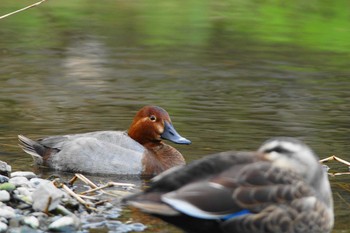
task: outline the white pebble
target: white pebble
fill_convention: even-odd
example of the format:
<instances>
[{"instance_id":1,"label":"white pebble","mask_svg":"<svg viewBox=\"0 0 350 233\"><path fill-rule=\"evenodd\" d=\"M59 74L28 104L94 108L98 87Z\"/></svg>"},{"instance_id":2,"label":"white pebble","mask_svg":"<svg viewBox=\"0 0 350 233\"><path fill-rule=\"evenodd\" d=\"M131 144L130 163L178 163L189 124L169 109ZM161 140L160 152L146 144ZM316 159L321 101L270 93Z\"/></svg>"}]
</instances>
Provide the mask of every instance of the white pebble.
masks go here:
<instances>
[{"instance_id":1,"label":"white pebble","mask_svg":"<svg viewBox=\"0 0 350 233\"><path fill-rule=\"evenodd\" d=\"M79 223L78 219L71 216L65 216L53 222L49 225L49 229L52 230L59 230L66 227L72 227L77 228L79 224Z\"/></svg>"},{"instance_id":2,"label":"white pebble","mask_svg":"<svg viewBox=\"0 0 350 233\"><path fill-rule=\"evenodd\" d=\"M11 183L18 187L19 186L24 186L28 187L30 186L29 181L26 177L14 177L10 179L9 182L10 183Z\"/></svg>"},{"instance_id":3,"label":"white pebble","mask_svg":"<svg viewBox=\"0 0 350 233\"><path fill-rule=\"evenodd\" d=\"M11 174L11 178L16 177L26 177L28 179L34 178L38 176L35 173L27 171L15 171L17 172L12 172Z\"/></svg>"},{"instance_id":4,"label":"white pebble","mask_svg":"<svg viewBox=\"0 0 350 233\"><path fill-rule=\"evenodd\" d=\"M31 227L32 228L37 229L39 226L39 221L36 217L32 216L27 216L29 217L25 217L23 220L24 224L25 224Z\"/></svg>"},{"instance_id":5,"label":"white pebble","mask_svg":"<svg viewBox=\"0 0 350 233\"><path fill-rule=\"evenodd\" d=\"M5 190L0 190L0 201L5 202L9 201L10 199L10 194Z\"/></svg>"},{"instance_id":6,"label":"white pebble","mask_svg":"<svg viewBox=\"0 0 350 233\"><path fill-rule=\"evenodd\" d=\"M38 187L32 194L33 206L32 206L34 210L43 212L47 210L45 209L51 210L55 209L59 204L63 196L63 192L55 187L52 183L46 183L48 184L43 184Z\"/></svg>"},{"instance_id":7,"label":"white pebble","mask_svg":"<svg viewBox=\"0 0 350 233\"><path fill-rule=\"evenodd\" d=\"M0 206L0 217L4 217L4 218L8 219L12 218L16 216L15 211L12 207L6 206Z\"/></svg>"},{"instance_id":8,"label":"white pebble","mask_svg":"<svg viewBox=\"0 0 350 233\"><path fill-rule=\"evenodd\" d=\"M35 190L30 188L24 187L18 187L15 191L17 195L27 196L31 196L34 191Z\"/></svg>"},{"instance_id":9,"label":"white pebble","mask_svg":"<svg viewBox=\"0 0 350 233\"><path fill-rule=\"evenodd\" d=\"M7 224L6 224L2 222L0 222L0 232L3 233L1 232L6 232L8 228Z\"/></svg>"},{"instance_id":10,"label":"white pebble","mask_svg":"<svg viewBox=\"0 0 350 233\"><path fill-rule=\"evenodd\" d=\"M30 179L31 186L34 188L36 188L40 186L42 184L47 184L52 182L50 181L45 179L37 178L34 178Z\"/></svg>"}]
</instances>

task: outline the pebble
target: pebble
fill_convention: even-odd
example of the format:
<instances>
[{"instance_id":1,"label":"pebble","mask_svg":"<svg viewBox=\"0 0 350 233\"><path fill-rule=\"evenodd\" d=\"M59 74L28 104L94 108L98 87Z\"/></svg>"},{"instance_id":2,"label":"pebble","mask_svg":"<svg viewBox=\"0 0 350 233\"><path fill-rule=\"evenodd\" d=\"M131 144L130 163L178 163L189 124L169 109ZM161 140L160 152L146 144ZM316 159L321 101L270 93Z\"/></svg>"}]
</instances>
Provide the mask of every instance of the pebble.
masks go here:
<instances>
[{"instance_id":1,"label":"pebble","mask_svg":"<svg viewBox=\"0 0 350 233\"><path fill-rule=\"evenodd\" d=\"M147 228L144 224L140 223L130 223L132 224L128 224L132 229L132 231L140 232L145 230Z\"/></svg>"},{"instance_id":2,"label":"pebble","mask_svg":"<svg viewBox=\"0 0 350 233\"><path fill-rule=\"evenodd\" d=\"M25 187L18 187L15 191L15 192L17 195L26 196L31 196L34 191L34 189L32 189Z\"/></svg>"},{"instance_id":3,"label":"pebble","mask_svg":"<svg viewBox=\"0 0 350 233\"><path fill-rule=\"evenodd\" d=\"M16 187L14 184L6 182L7 183L4 183L0 184L0 190L5 190L10 192L14 190Z\"/></svg>"},{"instance_id":4,"label":"pebble","mask_svg":"<svg viewBox=\"0 0 350 233\"><path fill-rule=\"evenodd\" d=\"M33 172L27 171L11 172L11 167L0 160L0 233L36 233L57 231L60 232L91 232L95 229L102 228L107 228L111 232L120 232L141 231L146 228L143 224L138 223L132 224L118 221L121 209L110 203L106 203L97 207L97 211L91 213L85 209L78 201L65 192L55 186L50 180L38 178ZM51 212L47 214L44 213L47 209Z\"/></svg>"},{"instance_id":5,"label":"pebble","mask_svg":"<svg viewBox=\"0 0 350 233\"><path fill-rule=\"evenodd\" d=\"M6 232L8 228L7 224L6 224L2 222L0 222L0 232L3 233L1 232Z\"/></svg>"},{"instance_id":6,"label":"pebble","mask_svg":"<svg viewBox=\"0 0 350 233\"><path fill-rule=\"evenodd\" d=\"M6 163L7 162L0 161L0 174L3 175L8 176L11 171L11 166Z\"/></svg>"},{"instance_id":7,"label":"pebble","mask_svg":"<svg viewBox=\"0 0 350 233\"><path fill-rule=\"evenodd\" d=\"M9 178L7 176L1 175L0 176L0 184L3 183L8 182Z\"/></svg>"},{"instance_id":8,"label":"pebble","mask_svg":"<svg viewBox=\"0 0 350 233\"><path fill-rule=\"evenodd\" d=\"M70 229L76 229L79 225L79 221L76 217L70 216L64 216L51 223L48 228L53 231L67 231Z\"/></svg>"},{"instance_id":9,"label":"pebble","mask_svg":"<svg viewBox=\"0 0 350 233\"><path fill-rule=\"evenodd\" d=\"M37 188L38 187L42 184L47 184L52 182L50 181L45 179L37 178L31 178L30 181L30 183L33 188Z\"/></svg>"},{"instance_id":10,"label":"pebble","mask_svg":"<svg viewBox=\"0 0 350 233\"><path fill-rule=\"evenodd\" d=\"M48 184L43 184L38 187L33 193L32 195L33 203L33 209L37 211L41 211L44 212L48 209L49 211L55 209L60 203L61 199L63 196L63 192L55 187L52 183L46 183Z\"/></svg>"},{"instance_id":11,"label":"pebble","mask_svg":"<svg viewBox=\"0 0 350 233\"><path fill-rule=\"evenodd\" d=\"M10 200L10 194L5 190L0 190L0 201L2 202L6 202Z\"/></svg>"},{"instance_id":12,"label":"pebble","mask_svg":"<svg viewBox=\"0 0 350 233\"><path fill-rule=\"evenodd\" d=\"M16 216L15 211L13 208L9 206L3 205L4 206L0 206L0 217L3 217L7 219L14 218Z\"/></svg>"},{"instance_id":13,"label":"pebble","mask_svg":"<svg viewBox=\"0 0 350 233\"><path fill-rule=\"evenodd\" d=\"M6 218L2 217L0 217L0 222L2 222L7 224L8 222L8 220Z\"/></svg>"},{"instance_id":14,"label":"pebble","mask_svg":"<svg viewBox=\"0 0 350 233\"><path fill-rule=\"evenodd\" d=\"M15 171L17 172L12 172L11 174L11 178L16 177L26 177L28 179L35 178L38 176L35 173L27 171Z\"/></svg>"},{"instance_id":15,"label":"pebble","mask_svg":"<svg viewBox=\"0 0 350 233\"><path fill-rule=\"evenodd\" d=\"M32 216L28 216L23 219L24 224L28 225L29 226L34 229L37 229L39 226L39 221L36 217Z\"/></svg>"},{"instance_id":16,"label":"pebble","mask_svg":"<svg viewBox=\"0 0 350 233\"><path fill-rule=\"evenodd\" d=\"M21 186L25 186L29 187L30 185L29 180L25 177L14 177L10 179L9 182L10 183L14 184L16 187Z\"/></svg>"}]
</instances>

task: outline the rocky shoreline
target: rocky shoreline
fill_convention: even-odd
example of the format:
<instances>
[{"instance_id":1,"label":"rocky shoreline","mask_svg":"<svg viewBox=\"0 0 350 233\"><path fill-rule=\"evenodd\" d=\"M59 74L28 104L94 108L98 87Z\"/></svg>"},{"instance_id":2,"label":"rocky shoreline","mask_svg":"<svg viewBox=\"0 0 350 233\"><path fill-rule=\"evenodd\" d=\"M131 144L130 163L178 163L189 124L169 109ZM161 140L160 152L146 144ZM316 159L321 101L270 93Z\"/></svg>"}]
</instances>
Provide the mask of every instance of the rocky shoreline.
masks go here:
<instances>
[{"instance_id":1,"label":"rocky shoreline","mask_svg":"<svg viewBox=\"0 0 350 233\"><path fill-rule=\"evenodd\" d=\"M38 177L35 173L28 171L21 171L11 172L11 166L0 160L0 233L5 232L13 233L22 232L36 233L37 232L90 232L91 229L95 229L94 232L99 232L98 229L106 229L100 232L118 232L142 231L146 228L144 224L130 222L124 223L118 220L121 210L115 207L106 198L107 193L102 188L118 185L121 190L118 194L120 199L120 193L127 193L132 185L128 184L117 184L112 182L107 184L103 187L98 187L82 175L73 178L70 183L79 178L86 182L91 187L82 194L74 192L74 186L61 181L58 179L43 179Z\"/></svg>"}]
</instances>

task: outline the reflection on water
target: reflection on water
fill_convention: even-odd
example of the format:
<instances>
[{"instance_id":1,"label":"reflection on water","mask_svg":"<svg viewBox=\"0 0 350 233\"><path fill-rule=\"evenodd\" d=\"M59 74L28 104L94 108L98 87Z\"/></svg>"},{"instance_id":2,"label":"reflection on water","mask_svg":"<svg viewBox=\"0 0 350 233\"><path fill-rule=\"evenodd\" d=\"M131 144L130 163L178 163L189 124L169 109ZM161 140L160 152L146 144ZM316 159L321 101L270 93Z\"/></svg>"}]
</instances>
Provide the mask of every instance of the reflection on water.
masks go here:
<instances>
[{"instance_id":1,"label":"reflection on water","mask_svg":"<svg viewBox=\"0 0 350 233\"><path fill-rule=\"evenodd\" d=\"M15 170L28 170L31 159L17 147L17 134L22 134L35 138L50 135L113 129L127 129L136 111L145 104L159 105L168 111L178 132L193 142L190 146L176 145L189 162L208 154L229 150L254 150L267 138L283 135L301 138L315 150L321 158L334 154L350 161L349 148L350 83L349 78L349 23L342 15L346 1L339 1L339 5L327 8L320 2L310 5L304 2L286 1L287 7L254 1L225 1L221 3L198 3L194 1L182 2L186 7L174 1L148 3L144 2L108 1L104 4L86 0L84 4L69 1L49 2L39 7L1 21L0 54L1 63L0 72L0 159L9 162ZM335 200L336 218L335 232L342 232L350 226L347 219L350 196L348 186L349 176L331 177ZM146 217L151 226L150 232L164 232L165 223ZM19 7L9 0L4 0L1 14ZM125 215L137 218L146 218L136 214L125 208ZM143 182L132 180L139 188ZM48 176L50 172L42 174Z\"/></svg>"}]
</instances>

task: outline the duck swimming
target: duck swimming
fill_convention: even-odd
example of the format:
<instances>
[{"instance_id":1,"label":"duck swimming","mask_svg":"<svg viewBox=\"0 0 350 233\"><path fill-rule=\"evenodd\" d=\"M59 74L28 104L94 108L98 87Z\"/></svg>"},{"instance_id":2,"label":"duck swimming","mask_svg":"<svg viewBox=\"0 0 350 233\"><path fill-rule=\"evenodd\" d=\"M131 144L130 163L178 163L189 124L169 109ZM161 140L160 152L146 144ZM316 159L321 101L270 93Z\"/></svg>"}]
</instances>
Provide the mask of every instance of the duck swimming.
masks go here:
<instances>
[{"instance_id":1,"label":"duck swimming","mask_svg":"<svg viewBox=\"0 0 350 233\"><path fill-rule=\"evenodd\" d=\"M155 177L149 187L143 192L135 194L124 199L128 204L171 223L183 229L187 232L216 233L330 233L334 223L333 204L332 195L327 175L320 165L316 156L308 146L295 138L274 138L266 142L255 152L226 152L206 157L183 167L170 169Z\"/></svg>"},{"instance_id":2,"label":"duck swimming","mask_svg":"<svg viewBox=\"0 0 350 233\"><path fill-rule=\"evenodd\" d=\"M145 106L136 114L128 131L101 131L86 133L65 135L61 136L52 136L34 141L22 135L18 136L21 146L24 151L32 156L36 165L41 165L62 171L91 173L94 174L123 174L156 175L172 167L185 164L185 161L181 153L171 146L163 142L163 138L178 144L189 144L192 142L179 135L173 126L169 115L164 109L157 106Z\"/></svg>"}]
</instances>

